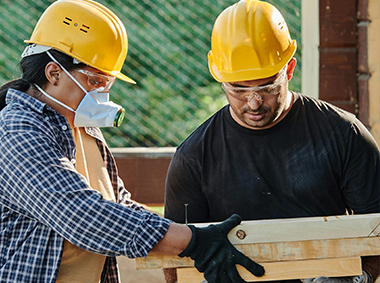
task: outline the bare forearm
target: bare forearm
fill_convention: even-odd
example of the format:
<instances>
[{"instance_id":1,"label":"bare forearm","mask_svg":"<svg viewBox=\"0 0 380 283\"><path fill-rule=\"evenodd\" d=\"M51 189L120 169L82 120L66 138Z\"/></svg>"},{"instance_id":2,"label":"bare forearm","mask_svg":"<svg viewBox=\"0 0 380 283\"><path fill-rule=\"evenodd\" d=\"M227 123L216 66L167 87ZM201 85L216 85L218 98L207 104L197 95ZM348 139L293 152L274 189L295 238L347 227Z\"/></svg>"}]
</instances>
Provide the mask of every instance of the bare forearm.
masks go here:
<instances>
[{"instance_id":1,"label":"bare forearm","mask_svg":"<svg viewBox=\"0 0 380 283\"><path fill-rule=\"evenodd\" d=\"M177 255L181 253L188 245L192 237L192 233L190 229L186 225L171 223L167 232L160 242L155 245L151 251L152 252L171 255Z\"/></svg>"}]
</instances>

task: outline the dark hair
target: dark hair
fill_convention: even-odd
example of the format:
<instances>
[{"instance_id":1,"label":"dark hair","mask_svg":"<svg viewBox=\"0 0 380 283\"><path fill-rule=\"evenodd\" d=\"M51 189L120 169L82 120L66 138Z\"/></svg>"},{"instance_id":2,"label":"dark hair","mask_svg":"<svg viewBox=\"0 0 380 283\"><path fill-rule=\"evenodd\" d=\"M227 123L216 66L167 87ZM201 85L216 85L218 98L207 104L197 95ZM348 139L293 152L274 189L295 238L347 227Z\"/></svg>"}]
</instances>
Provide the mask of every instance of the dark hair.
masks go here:
<instances>
[{"instance_id":1,"label":"dark hair","mask_svg":"<svg viewBox=\"0 0 380 283\"><path fill-rule=\"evenodd\" d=\"M47 79L45 75L45 68L48 63L52 61L52 60L45 51L44 53L37 54L25 57L21 60L19 64L22 75L22 78L17 79L10 81L6 83L0 87L0 110L5 107L5 97L7 92L9 88L11 88L25 92L35 83L41 87L47 83ZM72 57L59 51L51 49L49 52L67 71L71 71L86 66L82 63L78 64L74 64Z\"/></svg>"}]
</instances>

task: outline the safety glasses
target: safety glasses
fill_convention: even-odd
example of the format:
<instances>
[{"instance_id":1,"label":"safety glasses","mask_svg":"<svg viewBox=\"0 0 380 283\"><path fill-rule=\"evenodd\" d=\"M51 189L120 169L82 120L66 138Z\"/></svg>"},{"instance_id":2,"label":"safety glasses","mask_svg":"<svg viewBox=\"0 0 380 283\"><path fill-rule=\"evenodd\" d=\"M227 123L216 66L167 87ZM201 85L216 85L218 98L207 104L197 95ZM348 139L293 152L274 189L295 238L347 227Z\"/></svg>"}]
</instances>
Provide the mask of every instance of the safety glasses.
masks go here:
<instances>
[{"instance_id":1,"label":"safety glasses","mask_svg":"<svg viewBox=\"0 0 380 283\"><path fill-rule=\"evenodd\" d=\"M279 77L271 84L266 85L262 86L252 87L239 87L233 86L228 83L222 83L222 87L228 95L229 94L239 100L245 101L249 101L254 97L259 100L263 101L279 94L285 80L286 76L286 72L282 72L284 73Z\"/></svg>"},{"instance_id":2,"label":"safety glasses","mask_svg":"<svg viewBox=\"0 0 380 283\"><path fill-rule=\"evenodd\" d=\"M96 73L83 69L77 69L79 70L74 70L76 71L83 74L87 76L87 84L93 88L98 88L103 87L104 90L107 91L111 88L116 78L112 76Z\"/></svg>"}]
</instances>

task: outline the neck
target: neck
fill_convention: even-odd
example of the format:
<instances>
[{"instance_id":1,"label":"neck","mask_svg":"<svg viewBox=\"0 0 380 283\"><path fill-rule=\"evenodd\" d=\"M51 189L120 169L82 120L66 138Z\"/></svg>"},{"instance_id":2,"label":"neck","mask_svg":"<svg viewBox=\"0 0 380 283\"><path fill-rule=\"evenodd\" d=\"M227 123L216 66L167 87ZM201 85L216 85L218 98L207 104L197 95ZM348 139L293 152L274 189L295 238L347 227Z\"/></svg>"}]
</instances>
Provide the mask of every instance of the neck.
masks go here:
<instances>
[{"instance_id":1,"label":"neck","mask_svg":"<svg viewBox=\"0 0 380 283\"><path fill-rule=\"evenodd\" d=\"M36 86L34 86L30 88L29 89L26 93L32 97L48 105L48 106L56 111L62 115L66 118L70 126L70 128L74 128L74 127L73 123L75 114L74 110L69 110L67 106L65 107L61 105L63 104L56 102L55 98L52 100L50 95L46 95L44 90L40 91Z\"/></svg>"},{"instance_id":2,"label":"neck","mask_svg":"<svg viewBox=\"0 0 380 283\"><path fill-rule=\"evenodd\" d=\"M290 91L286 92L288 93L286 103L284 109L284 111L290 112L288 111L290 110L293 103L293 101L294 97L292 92Z\"/></svg>"},{"instance_id":3,"label":"neck","mask_svg":"<svg viewBox=\"0 0 380 283\"><path fill-rule=\"evenodd\" d=\"M293 104L293 97L294 97L292 92L288 91L287 90L287 94L285 102L284 107L281 113L278 117L271 125L272 126L276 125L278 123L282 120L284 119L291 109L291 108Z\"/></svg>"}]
</instances>

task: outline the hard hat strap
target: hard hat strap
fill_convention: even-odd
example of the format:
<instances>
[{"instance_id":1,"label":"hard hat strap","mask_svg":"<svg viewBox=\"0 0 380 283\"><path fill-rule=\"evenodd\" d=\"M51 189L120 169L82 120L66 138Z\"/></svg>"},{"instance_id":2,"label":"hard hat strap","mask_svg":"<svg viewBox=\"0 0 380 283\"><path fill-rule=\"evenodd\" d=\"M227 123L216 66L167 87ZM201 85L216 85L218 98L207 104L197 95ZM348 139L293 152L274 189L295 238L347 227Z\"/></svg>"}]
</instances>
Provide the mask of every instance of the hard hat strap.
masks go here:
<instances>
[{"instance_id":1,"label":"hard hat strap","mask_svg":"<svg viewBox=\"0 0 380 283\"><path fill-rule=\"evenodd\" d=\"M47 97L58 104L67 109L75 113L76 111L72 108L68 106L62 102L53 97L49 95L40 87L36 84L33 85L42 93Z\"/></svg>"},{"instance_id":2,"label":"hard hat strap","mask_svg":"<svg viewBox=\"0 0 380 283\"><path fill-rule=\"evenodd\" d=\"M60 67L74 82L81 88L84 93L87 93L87 91L67 70L52 56L49 51L46 51L46 52L51 59L60 66Z\"/></svg>"}]
</instances>

